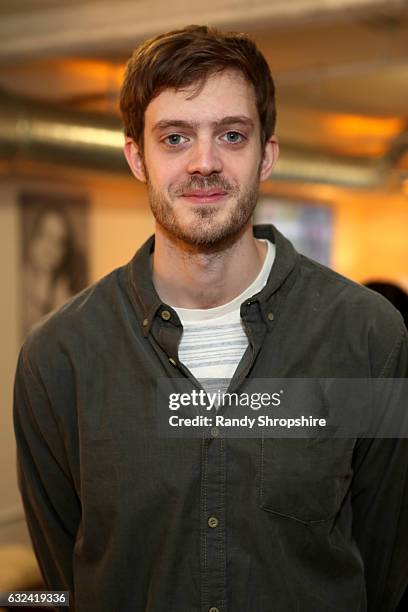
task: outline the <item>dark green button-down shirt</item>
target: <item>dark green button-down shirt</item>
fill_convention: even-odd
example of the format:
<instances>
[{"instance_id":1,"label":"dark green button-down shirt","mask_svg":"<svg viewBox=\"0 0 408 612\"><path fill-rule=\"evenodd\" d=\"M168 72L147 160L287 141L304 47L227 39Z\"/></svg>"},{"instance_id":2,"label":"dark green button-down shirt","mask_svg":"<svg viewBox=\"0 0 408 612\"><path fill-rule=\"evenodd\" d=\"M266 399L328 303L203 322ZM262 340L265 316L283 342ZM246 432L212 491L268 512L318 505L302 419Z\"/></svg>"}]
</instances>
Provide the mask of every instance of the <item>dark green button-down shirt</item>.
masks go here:
<instances>
[{"instance_id":1,"label":"dark green button-down shirt","mask_svg":"<svg viewBox=\"0 0 408 612\"><path fill-rule=\"evenodd\" d=\"M150 257L155 243L152 236L130 261L78 295L32 330L21 351L16 375L14 417L18 454L19 483L33 544L48 588L71 591L71 609L80 612L350 612L394 612L407 582L408 554L407 440L401 439L292 439L158 438L156 431L156 387L160 377L195 379L177 357L182 327L175 311L161 301L152 284ZM276 243L276 257L266 287L240 306L249 345L231 381L230 390L239 389L246 378L323 377L333 378L406 377L408 370L408 338L400 315L381 297L297 253L291 244L273 226L256 226L255 235Z\"/></svg>"}]
</instances>

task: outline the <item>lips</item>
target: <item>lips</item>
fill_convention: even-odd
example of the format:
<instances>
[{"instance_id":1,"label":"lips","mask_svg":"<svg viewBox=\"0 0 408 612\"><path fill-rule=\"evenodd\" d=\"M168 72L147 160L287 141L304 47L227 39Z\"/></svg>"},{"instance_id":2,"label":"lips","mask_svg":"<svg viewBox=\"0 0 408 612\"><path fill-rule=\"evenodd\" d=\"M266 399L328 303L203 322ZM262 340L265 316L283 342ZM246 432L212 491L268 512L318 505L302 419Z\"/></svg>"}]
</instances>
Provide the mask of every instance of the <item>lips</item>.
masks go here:
<instances>
[{"instance_id":1,"label":"lips","mask_svg":"<svg viewBox=\"0 0 408 612\"><path fill-rule=\"evenodd\" d=\"M185 197L196 197L201 198L206 197L221 196L226 195L227 191L216 189L212 189L214 190L196 190L183 193L184 198Z\"/></svg>"},{"instance_id":2,"label":"lips","mask_svg":"<svg viewBox=\"0 0 408 612\"><path fill-rule=\"evenodd\" d=\"M211 189L209 190L196 190L190 191L183 193L182 197L192 203L197 204L208 204L215 203L219 201L229 194L225 190L217 189Z\"/></svg>"}]
</instances>

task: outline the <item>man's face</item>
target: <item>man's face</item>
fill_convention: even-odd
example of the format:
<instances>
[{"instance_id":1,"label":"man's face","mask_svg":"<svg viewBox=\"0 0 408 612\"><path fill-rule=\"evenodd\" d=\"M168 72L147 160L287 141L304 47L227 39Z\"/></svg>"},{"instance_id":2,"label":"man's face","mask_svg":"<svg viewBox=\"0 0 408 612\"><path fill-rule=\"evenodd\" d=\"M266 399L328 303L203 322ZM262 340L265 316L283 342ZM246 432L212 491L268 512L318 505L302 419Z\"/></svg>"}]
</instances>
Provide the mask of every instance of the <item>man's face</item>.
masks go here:
<instances>
[{"instance_id":1,"label":"man's face","mask_svg":"<svg viewBox=\"0 0 408 612\"><path fill-rule=\"evenodd\" d=\"M212 247L223 243L240 232L249 222L258 198L259 182L269 174L271 152L277 155L277 142L267 144L266 165L265 155L261 148L260 125L253 88L238 71L229 70L210 76L198 95L194 95L197 85L184 90L166 89L150 102L145 112L144 155L133 161L138 167L139 174L132 168L138 178L146 179L151 208L157 222L171 235L190 245ZM130 144L137 151L136 145ZM130 164L128 149L127 157Z\"/></svg>"}]
</instances>

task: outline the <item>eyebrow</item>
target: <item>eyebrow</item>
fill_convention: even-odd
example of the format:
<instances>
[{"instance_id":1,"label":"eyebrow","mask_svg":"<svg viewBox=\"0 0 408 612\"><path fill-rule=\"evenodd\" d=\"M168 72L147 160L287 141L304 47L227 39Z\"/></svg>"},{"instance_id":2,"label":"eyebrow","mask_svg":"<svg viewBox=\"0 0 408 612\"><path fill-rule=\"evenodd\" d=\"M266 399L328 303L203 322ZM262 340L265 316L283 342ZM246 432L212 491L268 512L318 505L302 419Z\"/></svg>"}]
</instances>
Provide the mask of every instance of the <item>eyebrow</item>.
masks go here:
<instances>
[{"instance_id":1,"label":"eyebrow","mask_svg":"<svg viewBox=\"0 0 408 612\"><path fill-rule=\"evenodd\" d=\"M196 129L201 123L194 121L189 121L178 119L163 119L154 124L152 131L156 132L171 128L179 128ZM229 125L241 125L249 128L253 128L254 124L253 120L246 116L239 115L237 116L226 116L218 120L211 122L211 127L221 127Z\"/></svg>"}]
</instances>

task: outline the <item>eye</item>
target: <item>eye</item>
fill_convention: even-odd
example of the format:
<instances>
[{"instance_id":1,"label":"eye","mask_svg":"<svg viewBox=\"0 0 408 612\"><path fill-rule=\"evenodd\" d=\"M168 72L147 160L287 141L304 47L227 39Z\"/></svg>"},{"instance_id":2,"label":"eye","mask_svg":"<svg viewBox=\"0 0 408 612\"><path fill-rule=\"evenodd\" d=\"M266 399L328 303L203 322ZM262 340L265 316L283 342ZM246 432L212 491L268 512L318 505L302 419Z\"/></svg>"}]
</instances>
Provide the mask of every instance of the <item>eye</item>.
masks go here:
<instances>
[{"instance_id":1,"label":"eye","mask_svg":"<svg viewBox=\"0 0 408 612\"><path fill-rule=\"evenodd\" d=\"M232 144L239 143L243 142L246 139L244 135L239 132L235 131L228 131L223 137L227 142Z\"/></svg>"},{"instance_id":2,"label":"eye","mask_svg":"<svg viewBox=\"0 0 408 612\"><path fill-rule=\"evenodd\" d=\"M186 142L188 139L184 137L179 134L174 133L167 136L164 140L165 145L176 146L183 143L181 142Z\"/></svg>"}]
</instances>

